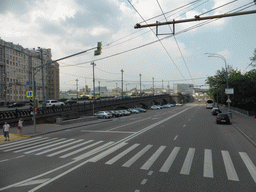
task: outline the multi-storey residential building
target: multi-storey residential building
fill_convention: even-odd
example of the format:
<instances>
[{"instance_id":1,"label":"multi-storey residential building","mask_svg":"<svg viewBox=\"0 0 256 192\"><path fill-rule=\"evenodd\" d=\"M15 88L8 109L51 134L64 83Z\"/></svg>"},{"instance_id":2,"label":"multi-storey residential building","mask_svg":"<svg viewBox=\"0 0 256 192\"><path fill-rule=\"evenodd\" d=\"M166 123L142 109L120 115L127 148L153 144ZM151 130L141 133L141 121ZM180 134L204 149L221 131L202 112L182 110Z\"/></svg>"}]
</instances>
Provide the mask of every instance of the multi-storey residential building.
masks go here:
<instances>
[{"instance_id":1,"label":"multi-storey residential building","mask_svg":"<svg viewBox=\"0 0 256 192\"><path fill-rule=\"evenodd\" d=\"M26 91L32 90L32 73L33 67L39 66L43 63L51 61L51 49L43 49L42 60L41 57L40 50L31 50L24 48L20 45L16 45L10 42L6 42L0 38L0 103L8 102L7 103L22 101L27 101L30 99L26 98ZM42 67L35 71L35 78L37 90L36 93L36 97L41 100L43 99L43 89L42 84L44 84L45 99L59 99L59 66L56 62L54 66L48 65L43 67L43 77L42 74ZM42 79L44 79L44 83L42 83Z\"/></svg>"},{"instance_id":2,"label":"multi-storey residential building","mask_svg":"<svg viewBox=\"0 0 256 192\"><path fill-rule=\"evenodd\" d=\"M178 93L180 92L185 94L189 93L191 94L193 93L193 89L194 85L192 84L173 84L174 93Z\"/></svg>"}]
</instances>

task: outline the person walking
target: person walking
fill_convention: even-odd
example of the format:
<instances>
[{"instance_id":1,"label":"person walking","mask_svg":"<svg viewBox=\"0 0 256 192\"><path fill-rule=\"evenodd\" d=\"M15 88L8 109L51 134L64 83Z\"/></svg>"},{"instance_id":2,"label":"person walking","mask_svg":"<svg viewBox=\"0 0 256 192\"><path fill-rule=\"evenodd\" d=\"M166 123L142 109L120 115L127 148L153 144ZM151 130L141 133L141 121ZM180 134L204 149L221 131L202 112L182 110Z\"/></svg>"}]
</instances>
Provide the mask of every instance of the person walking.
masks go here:
<instances>
[{"instance_id":1,"label":"person walking","mask_svg":"<svg viewBox=\"0 0 256 192\"><path fill-rule=\"evenodd\" d=\"M3 131L5 139L6 142L8 137L8 141L10 141L9 138L9 132L10 126L9 123L8 125L6 121L5 124L3 126Z\"/></svg>"},{"instance_id":2,"label":"person walking","mask_svg":"<svg viewBox=\"0 0 256 192\"><path fill-rule=\"evenodd\" d=\"M22 135L20 134L22 134L23 120L21 117L18 122L18 128L17 126L18 130L18 132L17 130L18 134Z\"/></svg>"}]
</instances>

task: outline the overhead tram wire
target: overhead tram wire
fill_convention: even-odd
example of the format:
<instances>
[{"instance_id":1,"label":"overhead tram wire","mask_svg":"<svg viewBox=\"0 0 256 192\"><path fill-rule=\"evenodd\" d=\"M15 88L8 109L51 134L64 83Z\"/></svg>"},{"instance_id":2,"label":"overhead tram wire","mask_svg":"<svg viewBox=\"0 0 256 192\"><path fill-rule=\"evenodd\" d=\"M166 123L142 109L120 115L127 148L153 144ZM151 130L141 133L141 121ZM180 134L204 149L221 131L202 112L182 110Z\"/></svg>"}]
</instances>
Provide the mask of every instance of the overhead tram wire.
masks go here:
<instances>
[{"instance_id":1,"label":"overhead tram wire","mask_svg":"<svg viewBox=\"0 0 256 192\"><path fill-rule=\"evenodd\" d=\"M225 6L235 2L239 0L234 0L232 1L227 3L215 8L210 10L198 15L199 16L200 16L213 11Z\"/></svg>"},{"instance_id":2,"label":"overhead tram wire","mask_svg":"<svg viewBox=\"0 0 256 192\"><path fill-rule=\"evenodd\" d=\"M184 5L180 7L179 7L167 12L164 13L166 14L172 12L173 12L180 9L192 4L198 2L202 0L196 0L192 2ZM144 18L142 22L139 23L143 23L150 20L154 19L158 17L163 16L163 14L162 14L155 16L151 18L144 20ZM130 1L129 3L131 4Z\"/></svg>"},{"instance_id":3,"label":"overhead tram wire","mask_svg":"<svg viewBox=\"0 0 256 192\"><path fill-rule=\"evenodd\" d=\"M85 62L81 63L77 63L72 65L68 65L62 66L60 67L67 67L72 66L83 65L89 63L91 63L93 61L98 61L106 59L120 55L128 52L142 48L148 46L157 42L159 41L157 40L150 42L133 48L128 50L124 51L114 54L98 59ZM216 19L211 19L213 20L203 22L190 27L183 30L177 33L176 32L176 36L189 31L200 27L207 24L218 20L222 18L218 18ZM233 11L238 10L237 12L242 11L237 9L241 9L239 8L246 6L244 5L242 6L237 8L230 11L226 13L225 14L229 13ZM173 36L168 36L160 39L161 41L169 38ZM249 3L245 5L252 4L250 3ZM253 4L252 6L254 6Z\"/></svg>"},{"instance_id":4,"label":"overhead tram wire","mask_svg":"<svg viewBox=\"0 0 256 192\"><path fill-rule=\"evenodd\" d=\"M177 70L178 70L181 75L186 81L188 83L186 79L179 69L175 62L174 61L165 47L161 41L158 36L156 36L158 40L164 49L171 60L175 66ZM130 4L135 10L139 15L145 22L146 23L147 23L144 19L136 9L131 3L129 0L127 0ZM156 35L154 31L153 32L152 28L149 29Z\"/></svg>"},{"instance_id":5,"label":"overhead tram wire","mask_svg":"<svg viewBox=\"0 0 256 192\"><path fill-rule=\"evenodd\" d=\"M194 85L195 83L189 69L188 68L187 64L181 50L179 45L175 36L175 33L173 36L175 40L176 44L178 48L184 63L191 78L193 82ZM160 4L158 0L156 0L159 6L159 7L161 10L164 16L166 21L167 21L167 19ZM171 33L172 31L172 30L170 26L171 25L168 25L170 29Z\"/></svg>"}]
</instances>

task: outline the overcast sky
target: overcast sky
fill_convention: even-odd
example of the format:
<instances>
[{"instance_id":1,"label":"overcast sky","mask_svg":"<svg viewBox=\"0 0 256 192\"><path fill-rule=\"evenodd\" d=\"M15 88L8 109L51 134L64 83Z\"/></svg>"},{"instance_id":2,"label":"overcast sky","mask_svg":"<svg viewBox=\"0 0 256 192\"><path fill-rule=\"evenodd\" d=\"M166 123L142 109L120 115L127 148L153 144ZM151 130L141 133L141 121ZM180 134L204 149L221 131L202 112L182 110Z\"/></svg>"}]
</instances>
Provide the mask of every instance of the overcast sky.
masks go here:
<instances>
[{"instance_id":1,"label":"overcast sky","mask_svg":"<svg viewBox=\"0 0 256 192\"><path fill-rule=\"evenodd\" d=\"M139 89L139 74L141 74L142 88L152 88L152 80L154 76L155 87L162 87L162 80L165 88L169 83L172 88L173 83L190 83L197 86L204 85L206 77L214 75L216 71L224 66L224 60L214 57L208 57L203 53L217 53L222 55L226 58L227 64L242 71L252 69L247 67L250 62L249 58L253 56L253 52L256 47L256 14L246 15L220 19L190 30L192 26L205 23L205 21L175 24L175 37L168 35L171 31L173 26L162 26L158 28L159 34L168 34L155 36L156 31L155 27L150 28L134 29L136 23L146 24L143 19L149 24L157 21L162 22L166 21L162 13L162 9L168 21L173 19L178 20L189 18L205 13L200 17L227 13L245 5L252 6L242 11L256 10L256 6L252 0L238 0L220 8L217 7L232 1L232 0L152 0L42 0L0 0L0 37L4 40L30 49L39 47L51 48L53 60L96 47L98 41L102 41L103 48L101 56L94 56L94 50L66 60L60 61L60 90L74 89L78 78L79 89L83 88L87 84L91 89L92 85L92 67L91 62L95 61L95 67L96 85L106 86L110 89L121 86L121 69L124 69L124 89L136 87ZM215 8L212 12L204 13ZM183 8L171 11L182 6ZM158 38L163 40L159 43Z\"/></svg>"}]
</instances>

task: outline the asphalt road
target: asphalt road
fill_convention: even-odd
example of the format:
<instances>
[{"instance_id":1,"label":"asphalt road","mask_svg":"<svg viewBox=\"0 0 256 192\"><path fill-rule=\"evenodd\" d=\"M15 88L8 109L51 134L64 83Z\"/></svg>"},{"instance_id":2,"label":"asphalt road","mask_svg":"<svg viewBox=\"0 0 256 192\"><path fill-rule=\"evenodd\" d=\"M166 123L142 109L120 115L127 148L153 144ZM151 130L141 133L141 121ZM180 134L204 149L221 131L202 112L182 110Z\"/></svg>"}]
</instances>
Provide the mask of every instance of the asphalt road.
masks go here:
<instances>
[{"instance_id":1,"label":"asphalt road","mask_svg":"<svg viewBox=\"0 0 256 192\"><path fill-rule=\"evenodd\" d=\"M144 192L159 191L163 192L178 191L219 191L233 191L250 192L256 191L256 170L255 166L256 160L255 147L230 125L216 124L215 119L211 114L209 109L205 109L205 105L185 105L187 106L150 111L144 113L115 119L105 123L73 129L0 145L0 164L1 168L0 177L0 191L81 191L110 192L115 191Z\"/></svg>"}]
</instances>

